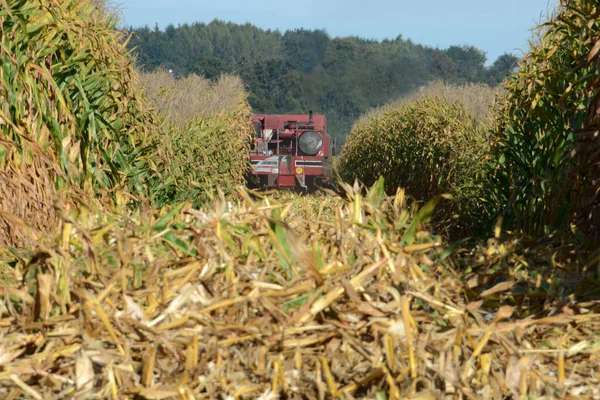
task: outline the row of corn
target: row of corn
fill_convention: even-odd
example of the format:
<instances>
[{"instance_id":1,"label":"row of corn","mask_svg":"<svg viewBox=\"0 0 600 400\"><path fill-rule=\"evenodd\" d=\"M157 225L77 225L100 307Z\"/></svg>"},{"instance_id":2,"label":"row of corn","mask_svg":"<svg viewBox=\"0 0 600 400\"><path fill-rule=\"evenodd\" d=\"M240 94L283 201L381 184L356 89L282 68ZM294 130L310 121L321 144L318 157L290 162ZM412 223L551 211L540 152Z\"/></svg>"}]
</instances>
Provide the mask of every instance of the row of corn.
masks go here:
<instances>
[{"instance_id":1,"label":"row of corn","mask_svg":"<svg viewBox=\"0 0 600 400\"><path fill-rule=\"evenodd\" d=\"M484 153L488 152L489 145L483 134L483 125L472 117L459 102L452 103L438 98L425 98L404 105L399 108L389 108L359 122L347 139L341 154L336 161L335 170L343 180L350 182L357 180L370 187L380 176L385 179L387 192L392 193L399 187L404 188L409 195L419 200L426 200L442 194L451 194L454 200L445 202L439 214L448 224L465 226L466 222L462 220L458 221L453 217L455 213L467 214L467 208L476 208Z\"/></svg>"},{"instance_id":2,"label":"row of corn","mask_svg":"<svg viewBox=\"0 0 600 400\"><path fill-rule=\"evenodd\" d=\"M196 207L205 204L220 192L228 197L234 192L237 185L244 181L244 175L248 169L249 140L252 127L250 123L251 110L247 101L247 94L239 77L224 75L215 82L193 75L178 80L166 72L158 71L141 75L141 82L146 96L165 122L163 128L165 132L158 140L159 153L165 167L162 178L152 186L152 196L157 206L185 201L191 201Z\"/></svg>"},{"instance_id":3,"label":"row of corn","mask_svg":"<svg viewBox=\"0 0 600 400\"><path fill-rule=\"evenodd\" d=\"M349 183L357 179L368 185L384 175L391 191L398 187L405 187L408 193L421 201L446 192L454 196L459 224L489 232L496 221L503 219L504 227L535 236L544 235L557 231L569 231L585 241L600 243L600 154L598 142L600 99L600 21L597 2L582 0L560 0L555 17L539 27L537 40L531 44L531 49L521 62L518 71L507 78L493 109L492 119L482 126L474 123L475 115L471 100L451 99L436 93L413 102L403 102L362 119L353 129L337 163L338 174ZM463 104L470 110L465 115Z\"/></svg>"},{"instance_id":4,"label":"row of corn","mask_svg":"<svg viewBox=\"0 0 600 400\"><path fill-rule=\"evenodd\" d=\"M209 102L194 102L196 94L183 90L171 81L166 81L165 90L179 90L179 98L187 95L188 103L196 105L194 117L189 113L178 119L160 102L148 78L141 82L132 57L126 49L127 37L115 28L116 22L112 15L98 10L96 2L76 0L7 0L0 3L0 19L2 34L0 83L0 243L22 243L30 227L44 231L52 228L65 205L82 202L135 207L145 203L161 205L189 199L199 205L220 189L226 193L242 181L246 166L250 111L242 85L236 77L224 77L223 83L200 91Z\"/></svg>"}]
</instances>

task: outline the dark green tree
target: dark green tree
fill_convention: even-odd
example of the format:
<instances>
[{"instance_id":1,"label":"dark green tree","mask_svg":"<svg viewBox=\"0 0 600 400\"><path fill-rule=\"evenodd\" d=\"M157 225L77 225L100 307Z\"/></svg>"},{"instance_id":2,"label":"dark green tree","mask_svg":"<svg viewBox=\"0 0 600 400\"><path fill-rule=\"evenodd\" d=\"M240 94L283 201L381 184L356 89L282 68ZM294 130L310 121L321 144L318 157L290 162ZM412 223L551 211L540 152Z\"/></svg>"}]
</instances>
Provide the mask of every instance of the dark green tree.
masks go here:
<instances>
[{"instance_id":1,"label":"dark green tree","mask_svg":"<svg viewBox=\"0 0 600 400\"><path fill-rule=\"evenodd\" d=\"M518 66L518 59L515 55L506 53L502 55L495 61L487 72L486 82L491 86L495 86L501 83L504 79L514 68Z\"/></svg>"},{"instance_id":2,"label":"dark green tree","mask_svg":"<svg viewBox=\"0 0 600 400\"><path fill-rule=\"evenodd\" d=\"M455 46L442 50L416 44L400 35L395 38L378 41L356 37L332 38L323 30L300 29L284 32L264 30L250 24L243 25L217 20L207 23L195 23L178 26L170 25L163 31L156 27L129 28L133 34L129 47L135 50L139 67L145 70L172 69L179 75L194 73L213 79L226 72L240 75L248 88L250 104L256 113L305 113L309 110L327 114L330 133L337 137L338 146L343 145L343 139L357 118L370 109L384 104L405 95L434 80L441 79L450 83L484 82L496 86L513 67L516 59L511 55L503 55L489 68L485 68L486 54L472 46Z\"/></svg>"},{"instance_id":3,"label":"dark green tree","mask_svg":"<svg viewBox=\"0 0 600 400\"><path fill-rule=\"evenodd\" d=\"M486 57L485 53L472 46L450 46L446 52L449 57L452 61L455 67L456 74L452 80L457 83L475 82L484 80L484 76Z\"/></svg>"},{"instance_id":4,"label":"dark green tree","mask_svg":"<svg viewBox=\"0 0 600 400\"><path fill-rule=\"evenodd\" d=\"M284 57L291 67L304 73L309 73L314 71L315 67L323 62L325 52L330 41L329 37L325 31L319 30L311 31L303 29L292 31L288 31L282 37L282 48Z\"/></svg>"},{"instance_id":5,"label":"dark green tree","mask_svg":"<svg viewBox=\"0 0 600 400\"><path fill-rule=\"evenodd\" d=\"M192 66L191 72L197 75L201 75L208 79L213 79L217 78L224 73L228 71L227 67L223 61L219 58L211 56L202 58Z\"/></svg>"}]
</instances>

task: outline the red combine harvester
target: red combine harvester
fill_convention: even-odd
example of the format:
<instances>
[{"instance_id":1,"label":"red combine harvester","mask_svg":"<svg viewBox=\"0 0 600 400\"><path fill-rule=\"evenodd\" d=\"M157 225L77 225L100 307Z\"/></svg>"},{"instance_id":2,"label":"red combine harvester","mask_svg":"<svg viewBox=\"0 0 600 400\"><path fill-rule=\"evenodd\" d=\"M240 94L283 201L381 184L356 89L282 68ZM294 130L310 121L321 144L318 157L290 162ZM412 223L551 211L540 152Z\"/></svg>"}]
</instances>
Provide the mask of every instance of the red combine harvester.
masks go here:
<instances>
[{"instance_id":1,"label":"red combine harvester","mask_svg":"<svg viewBox=\"0 0 600 400\"><path fill-rule=\"evenodd\" d=\"M255 136L253 140L250 155L250 160L252 164L251 177L255 179L251 186L264 189L277 188L300 189L312 191L321 186L328 185L331 180L331 164L334 153L334 139L326 132L326 117L322 115L314 115L311 110L308 115L252 115L252 122L255 128Z\"/></svg>"}]
</instances>

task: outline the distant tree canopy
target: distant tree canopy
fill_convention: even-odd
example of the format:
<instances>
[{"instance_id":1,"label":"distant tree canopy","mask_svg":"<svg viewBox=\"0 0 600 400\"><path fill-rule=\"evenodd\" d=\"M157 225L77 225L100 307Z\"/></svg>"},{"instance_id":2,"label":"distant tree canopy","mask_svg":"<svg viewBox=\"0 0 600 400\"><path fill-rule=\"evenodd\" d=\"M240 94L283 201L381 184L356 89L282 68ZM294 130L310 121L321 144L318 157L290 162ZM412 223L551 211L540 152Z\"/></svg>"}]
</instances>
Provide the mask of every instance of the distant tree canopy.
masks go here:
<instances>
[{"instance_id":1,"label":"distant tree canopy","mask_svg":"<svg viewBox=\"0 0 600 400\"><path fill-rule=\"evenodd\" d=\"M194 73L213 79L224 73L235 73L241 76L250 91L249 102L256 113L305 113L309 110L327 114L330 133L336 136L339 147L357 118L366 111L403 96L434 80L441 79L449 83L483 82L496 86L516 64L517 58L510 54L501 55L489 68L485 68L486 54L472 46L452 46L445 50L419 45L399 36L392 40L375 41L356 37L332 38L324 31L300 29L281 32L261 29L250 24L243 25L216 20L210 23L185 24L177 27L170 25L163 31L156 27L129 28L134 35L128 45L137 53L139 67L144 70L171 69L179 76Z\"/></svg>"}]
</instances>

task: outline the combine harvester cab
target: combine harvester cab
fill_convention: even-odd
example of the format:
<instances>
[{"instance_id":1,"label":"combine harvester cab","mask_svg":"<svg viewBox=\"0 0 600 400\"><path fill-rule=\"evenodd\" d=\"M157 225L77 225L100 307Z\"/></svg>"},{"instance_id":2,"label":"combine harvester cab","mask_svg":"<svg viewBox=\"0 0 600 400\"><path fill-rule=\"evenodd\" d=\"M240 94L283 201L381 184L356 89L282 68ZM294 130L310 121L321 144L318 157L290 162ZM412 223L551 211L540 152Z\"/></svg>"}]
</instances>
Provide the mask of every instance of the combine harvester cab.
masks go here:
<instances>
[{"instance_id":1,"label":"combine harvester cab","mask_svg":"<svg viewBox=\"0 0 600 400\"><path fill-rule=\"evenodd\" d=\"M327 134L325 115L313 115L311 110L308 115L253 115L252 120L255 130L250 156L252 167L251 173L254 177L260 188L267 189L278 188L314 190L325 185L329 185L331 181L331 166L334 144L331 136Z\"/></svg>"}]
</instances>

